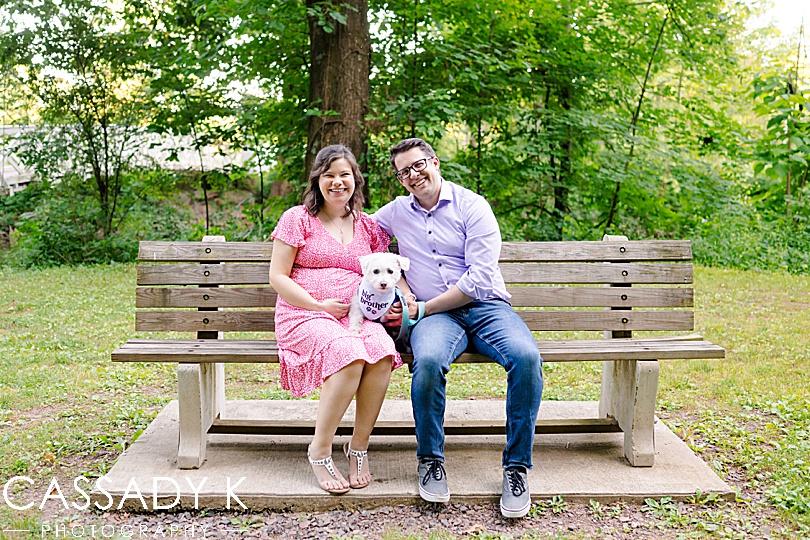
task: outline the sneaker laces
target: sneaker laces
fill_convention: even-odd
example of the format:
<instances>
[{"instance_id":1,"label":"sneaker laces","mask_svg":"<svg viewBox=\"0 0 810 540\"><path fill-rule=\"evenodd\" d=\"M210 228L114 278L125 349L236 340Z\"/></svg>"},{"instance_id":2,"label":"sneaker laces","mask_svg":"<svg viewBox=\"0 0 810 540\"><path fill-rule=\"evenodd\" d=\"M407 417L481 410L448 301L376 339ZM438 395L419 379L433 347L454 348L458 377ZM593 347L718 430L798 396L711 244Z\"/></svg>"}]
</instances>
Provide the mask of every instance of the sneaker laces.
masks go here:
<instances>
[{"instance_id":1,"label":"sneaker laces","mask_svg":"<svg viewBox=\"0 0 810 540\"><path fill-rule=\"evenodd\" d=\"M526 485L524 481L523 477L518 469L507 469L506 473L510 489L514 497L518 497L522 495L526 490Z\"/></svg>"},{"instance_id":2,"label":"sneaker laces","mask_svg":"<svg viewBox=\"0 0 810 540\"><path fill-rule=\"evenodd\" d=\"M431 478L437 481L441 480L445 473L442 463L438 460L432 460L428 462L428 466L427 470L421 480L422 485L427 485L427 484Z\"/></svg>"}]
</instances>

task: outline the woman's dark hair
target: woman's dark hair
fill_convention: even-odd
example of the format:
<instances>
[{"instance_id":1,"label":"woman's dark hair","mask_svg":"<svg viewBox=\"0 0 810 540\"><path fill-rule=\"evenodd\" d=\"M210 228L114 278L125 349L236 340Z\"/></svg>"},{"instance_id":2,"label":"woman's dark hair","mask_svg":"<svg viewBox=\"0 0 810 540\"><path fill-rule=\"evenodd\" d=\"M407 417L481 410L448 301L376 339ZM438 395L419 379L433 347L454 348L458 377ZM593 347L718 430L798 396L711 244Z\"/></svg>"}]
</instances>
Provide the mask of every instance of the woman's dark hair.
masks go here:
<instances>
[{"instance_id":1,"label":"woman's dark hair","mask_svg":"<svg viewBox=\"0 0 810 540\"><path fill-rule=\"evenodd\" d=\"M347 204L347 211L343 218L351 213L361 211L364 203L364 197L363 193L364 179L361 173L355 157L350 148L340 144L326 146L318 152L309 175L308 183L303 195L303 204L310 215L315 216L324 205L324 199L319 186L319 179L331 166L333 162L339 159L346 159L351 167L355 183L355 189Z\"/></svg>"},{"instance_id":2,"label":"woman's dark hair","mask_svg":"<svg viewBox=\"0 0 810 540\"><path fill-rule=\"evenodd\" d=\"M435 158L436 154L432 147L425 141L419 138L409 138L401 141L389 149L390 157L390 163L396 171L395 157L414 148L418 148L429 158Z\"/></svg>"}]
</instances>

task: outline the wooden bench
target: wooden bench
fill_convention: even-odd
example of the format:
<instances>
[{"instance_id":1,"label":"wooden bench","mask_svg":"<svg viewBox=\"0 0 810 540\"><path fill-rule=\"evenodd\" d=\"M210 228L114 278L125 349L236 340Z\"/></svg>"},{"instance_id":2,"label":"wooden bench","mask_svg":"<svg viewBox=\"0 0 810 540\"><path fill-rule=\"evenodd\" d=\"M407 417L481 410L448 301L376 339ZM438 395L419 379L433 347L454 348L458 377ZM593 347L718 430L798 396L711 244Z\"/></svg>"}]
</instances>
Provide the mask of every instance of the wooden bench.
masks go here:
<instances>
[{"instance_id":1,"label":"wooden bench","mask_svg":"<svg viewBox=\"0 0 810 540\"><path fill-rule=\"evenodd\" d=\"M694 326L691 249L690 241L629 241L623 237L607 237L601 242L529 242L503 243L499 264L515 307L537 338L544 362L603 361L599 418L571 420L538 420L536 433L566 433L623 432L625 455L633 466L652 466L654 461L654 417L660 360L724 358L725 350L692 333ZM224 413L225 395L224 363L278 363L276 340L223 339L224 332L273 332L276 295L267 282L272 243L225 242L223 237L207 237L201 242L140 242L135 321L136 331L196 332L196 339L132 339L111 354L114 362L178 362L179 439L178 467L197 468L204 462L208 433L285 434L313 434L314 422L229 420ZM445 424L446 434L504 434L503 422L481 421ZM544 331L602 331L606 339L548 340ZM413 424L380 421L374 429L374 435L414 434ZM674 331L682 334L632 339L633 331ZM490 362L486 357L464 353L456 362ZM351 426L344 422L337 434L350 434Z\"/></svg>"}]
</instances>

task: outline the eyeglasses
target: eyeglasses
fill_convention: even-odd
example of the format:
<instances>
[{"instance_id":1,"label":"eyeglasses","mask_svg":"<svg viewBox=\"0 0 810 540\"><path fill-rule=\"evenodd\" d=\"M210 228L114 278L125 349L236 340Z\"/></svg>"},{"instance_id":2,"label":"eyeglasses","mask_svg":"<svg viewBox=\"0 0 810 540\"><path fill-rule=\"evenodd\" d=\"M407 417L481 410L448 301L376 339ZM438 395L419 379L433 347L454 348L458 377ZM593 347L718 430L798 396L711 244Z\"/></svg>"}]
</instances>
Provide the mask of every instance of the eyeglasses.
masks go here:
<instances>
[{"instance_id":1,"label":"eyeglasses","mask_svg":"<svg viewBox=\"0 0 810 540\"><path fill-rule=\"evenodd\" d=\"M418 172L425 169L427 165L428 158L424 158L414 162L411 166L401 169L395 172L396 177L401 180L404 180L410 177L411 171Z\"/></svg>"}]
</instances>

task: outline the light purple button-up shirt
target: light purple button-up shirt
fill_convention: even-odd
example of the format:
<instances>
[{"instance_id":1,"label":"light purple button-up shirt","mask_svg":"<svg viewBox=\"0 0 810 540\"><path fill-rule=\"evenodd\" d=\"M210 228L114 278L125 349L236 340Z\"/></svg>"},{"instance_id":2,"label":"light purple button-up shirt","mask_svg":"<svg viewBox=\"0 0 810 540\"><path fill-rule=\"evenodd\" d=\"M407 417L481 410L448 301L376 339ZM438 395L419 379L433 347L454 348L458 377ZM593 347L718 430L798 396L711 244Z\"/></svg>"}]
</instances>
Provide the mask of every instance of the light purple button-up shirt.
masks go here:
<instances>
[{"instance_id":1,"label":"light purple button-up shirt","mask_svg":"<svg viewBox=\"0 0 810 540\"><path fill-rule=\"evenodd\" d=\"M455 285L465 294L475 299L486 300L497 298L508 300L510 296L506 289L498 264L501 245L499 226L490 206L484 198L463 187L443 179L439 200L435 207L428 210L422 208L413 195L400 196L380 209L372 216L385 231L397 240L400 254L410 259L410 267L406 274L407 283L419 300L427 301L439 295Z\"/></svg>"}]
</instances>

